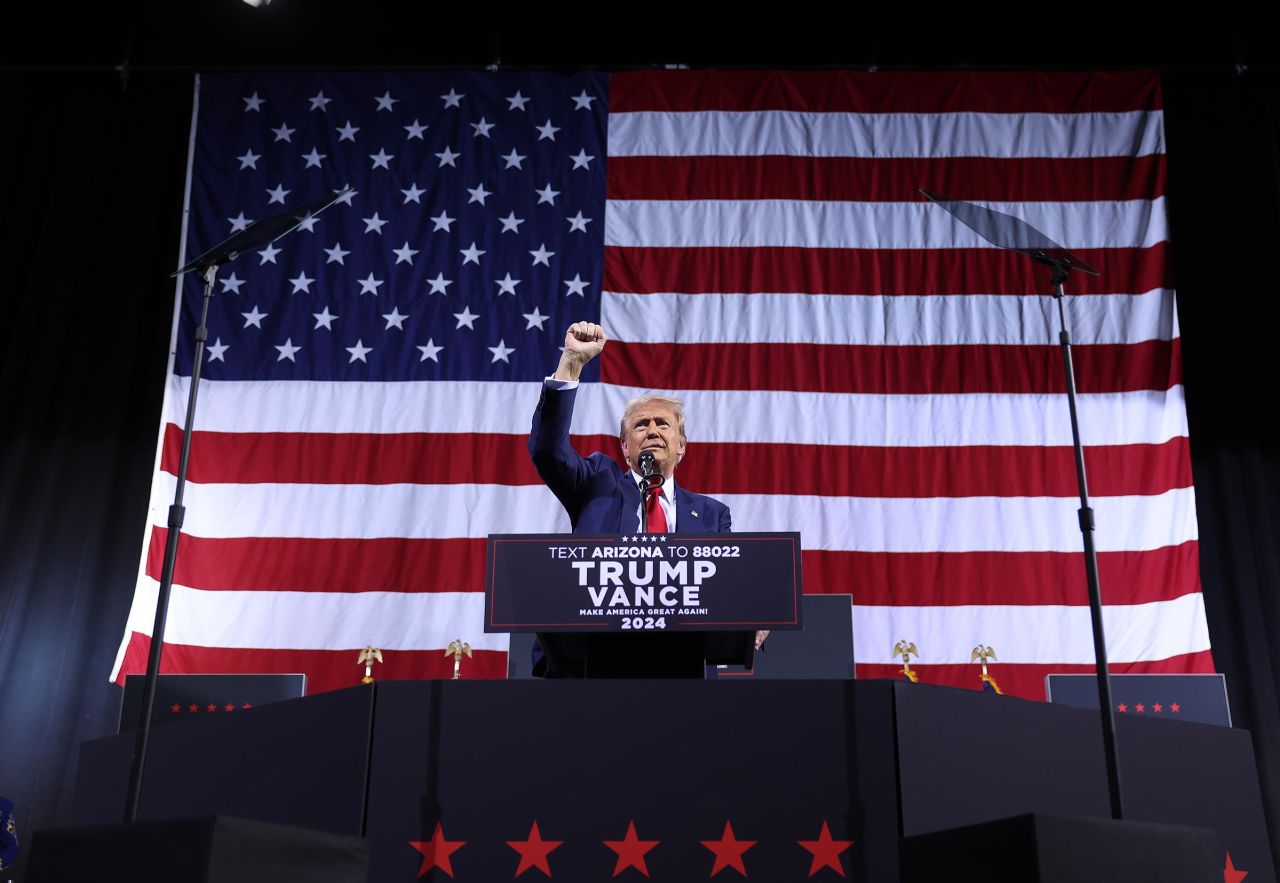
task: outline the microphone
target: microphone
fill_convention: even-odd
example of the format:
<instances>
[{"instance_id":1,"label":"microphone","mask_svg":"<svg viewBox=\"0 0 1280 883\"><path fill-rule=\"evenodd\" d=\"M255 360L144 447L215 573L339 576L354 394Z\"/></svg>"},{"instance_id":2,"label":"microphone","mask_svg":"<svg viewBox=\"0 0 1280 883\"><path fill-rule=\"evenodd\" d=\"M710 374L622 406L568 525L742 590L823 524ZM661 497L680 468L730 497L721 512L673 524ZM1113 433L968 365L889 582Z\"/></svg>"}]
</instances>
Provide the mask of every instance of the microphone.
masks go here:
<instances>
[{"instance_id":1,"label":"microphone","mask_svg":"<svg viewBox=\"0 0 1280 883\"><path fill-rule=\"evenodd\" d=\"M657 470L656 458L651 450L642 451L638 459L638 465L642 476L649 487L656 487L661 485L664 480L662 474Z\"/></svg>"}]
</instances>

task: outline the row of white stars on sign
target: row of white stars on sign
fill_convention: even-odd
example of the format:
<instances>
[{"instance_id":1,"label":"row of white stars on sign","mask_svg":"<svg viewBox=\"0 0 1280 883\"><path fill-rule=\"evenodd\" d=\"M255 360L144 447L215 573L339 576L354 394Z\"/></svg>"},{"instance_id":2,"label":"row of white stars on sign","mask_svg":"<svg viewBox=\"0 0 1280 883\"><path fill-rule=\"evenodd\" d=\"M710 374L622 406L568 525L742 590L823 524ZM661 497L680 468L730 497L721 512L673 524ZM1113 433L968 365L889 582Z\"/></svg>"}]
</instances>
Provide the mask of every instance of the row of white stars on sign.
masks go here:
<instances>
[{"instance_id":1,"label":"row of white stars on sign","mask_svg":"<svg viewBox=\"0 0 1280 883\"><path fill-rule=\"evenodd\" d=\"M387 280L377 278L371 270L367 277L355 280L360 287L359 295L371 294L375 296L379 294L378 290ZM561 280L567 288L566 297L575 295L585 297L585 290L591 283L587 280L582 280L579 273L575 273L574 278ZM303 271L297 276L287 280L293 286L290 295L299 293L310 294L310 286L319 280L307 276ZM492 280L498 287L498 296L505 294L516 295L516 287L524 280L513 278L508 271L502 279ZM447 287L455 281L444 277L440 271L435 278L426 280L431 287L429 295L437 294L448 295ZM248 280L241 280L233 273L225 279L221 280L223 293L230 291L239 296L239 288Z\"/></svg>"},{"instance_id":2,"label":"row of white stars on sign","mask_svg":"<svg viewBox=\"0 0 1280 883\"><path fill-rule=\"evenodd\" d=\"M284 344L273 346L279 353L277 362L287 360L296 363L295 355L302 350L301 346L293 344L290 336ZM363 346L362 339L358 339L355 346L343 348L350 354L349 364L358 361L367 364L367 356L375 348ZM503 338L496 347L486 347L493 355L491 363L503 362L510 364L509 356L517 350L513 347L507 347ZM225 363L225 353L231 348L229 344L223 344L219 336L214 343L207 346L208 362L221 361ZM422 353L420 361L430 360L439 363L438 354L444 350L444 346L434 344L433 338L429 338L426 344L416 346Z\"/></svg>"},{"instance_id":3,"label":"row of white stars on sign","mask_svg":"<svg viewBox=\"0 0 1280 883\"><path fill-rule=\"evenodd\" d=\"M383 169L390 171L390 161L395 158L395 154L387 154L385 148L381 148L377 154L368 154L372 164L370 170ZM585 149L580 148L579 153L567 156L573 163L571 171L581 169L590 171L590 163L597 157L586 154ZM444 152L438 152L434 154L439 160L437 168L442 168L447 165L457 169L456 160L463 155L447 146ZM314 146L309 153L300 154L300 158L306 161L304 168L323 168L322 164L329 154L320 154ZM252 169L257 171L257 162L264 155L255 153L249 148L245 153L236 157L241 164L239 170ZM499 156L507 163L503 170L512 169L523 170L522 162L527 159L527 155L519 155L514 147L510 154Z\"/></svg>"},{"instance_id":4,"label":"row of white stars on sign","mask_svg":"<svg viewBox=\"0 0 1280 883\"><path fill-rule=\"evenodd\" d=\"M332 323L341 316L331 313L326 305L321 312L311 314L316 321L313 330L323 329L332 330ZM245 321L243 328L255 327L262 330L261 322L271 314L259 311L258 305L254 305L251 311L241 313ZM386 323L384 330L396 329L403 330L403 322L411 317L407 314L401 314L396 306L391 313L381 314ZM542 325L551 317L542 314L536 306L533 312L520 314L527 321L526 330L535 329L539 331L545 330ZM464 311L452 314L457 321L456 330L465 327L475 331L474 323L482 315L470 313L469 306L464 306Z\"/></svg>"},{"instance_id":5,"label":"row of white stars on sign","mask_svg":"<svg viewBox=\"0 0 1280 883\"><path fill-rule=\"evenodd\" d=\"M622 536L619 541L623 543L634 542L644 543L649 542L660 542L668 540L666 535L648 534L640 534L630 537L626 536Z\"/></svg>"},{"instance_id":6,"label":"row of white stars on sign","mask_svg":"<svg viewBox=\"0 0 1280 883\"><path fill-rule=\"evenodd\" d=\"M444 109L454 108L461 109L461 101L466 97L465 93L459 93L452 86L449 92L440 96ZM395 104L402 100L392 96L389 89L381 96L376 96L372 99L377 103L377 111L393 111ZM509 105L508 110L526 111L526 106L532 100L518 91L512 95L505 97ZM243 97L245 104L245 112L259 112L267 102L256 90L252 95ZM584 88L580 94L571 98L575 105L574 109L590 111L596 96L589 95ZM327 104L333 101L322 90L308 100L310 104L309 110L319 110L327 113ZM288 135L278 136L277 140L290 140L289 136L294 130L288 130ZM350 138L354 139L355 128Z\"/></svg>"}]
</instances>

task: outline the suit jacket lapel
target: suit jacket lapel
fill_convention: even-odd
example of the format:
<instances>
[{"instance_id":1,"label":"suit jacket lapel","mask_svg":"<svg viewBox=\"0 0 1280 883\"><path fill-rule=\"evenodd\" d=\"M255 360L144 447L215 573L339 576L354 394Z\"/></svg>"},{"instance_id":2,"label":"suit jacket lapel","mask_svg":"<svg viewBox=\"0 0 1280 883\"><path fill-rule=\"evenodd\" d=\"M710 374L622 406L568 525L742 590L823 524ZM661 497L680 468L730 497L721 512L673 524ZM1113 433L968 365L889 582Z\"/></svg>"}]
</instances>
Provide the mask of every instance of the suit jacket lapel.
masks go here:
<instances>
[{"instance_id":1,"label":"suit jacket lapel","mask_svg":"<svg viewBox=\"0 0 1280 883\"><path fill-rule=\"evenodd\" d=\"M621 477L622 507L619 520L619 534L637 533L640 529L639 510L641 503L641 496L638 486L632 479L630 473L624 473Z\"/></svg>"},{"instance_id":2,"label":"suit jacket lapel","mask_svg":"<svg viewBox=\"0 0 1280 883\"><path fill-rule=\"evenodd\" d=\"M707 528L701 523L701 513L697 511L693 498L685 491L682 485L676 484L676 534L705 532Z\"/></svg>"}]
</instances>

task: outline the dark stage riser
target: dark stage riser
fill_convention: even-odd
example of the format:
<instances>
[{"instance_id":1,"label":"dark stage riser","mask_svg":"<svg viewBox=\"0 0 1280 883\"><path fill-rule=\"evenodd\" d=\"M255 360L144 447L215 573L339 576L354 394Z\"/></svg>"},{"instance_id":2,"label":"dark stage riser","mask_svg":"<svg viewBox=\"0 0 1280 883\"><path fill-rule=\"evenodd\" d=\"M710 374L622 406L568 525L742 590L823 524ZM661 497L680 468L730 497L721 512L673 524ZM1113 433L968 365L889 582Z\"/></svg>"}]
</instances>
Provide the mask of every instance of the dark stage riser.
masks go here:
<instances>
[{"instance_id":1,"label":"dark stage riser","mask_svg":"<svg viewBox=\"0 0 1280 883\"><path fill-rule=\"evenodd\" d=\"M659 841L642 856L651 881L707 879L717 860L728 821L737 840L758 841L740 857L750 879L807 880L816 860L838 861L850 880L897 881L900 837L1028 813L1105 817L1109 812L1099 724L1093 712L972 692L893 681L594 681L388 682L155 729L141 806L142 819L219 813L370 837L373 883L416 880L425 855L411 843L431 841L439 822L444 840L466 842L447 856L455 881L514 879L522 856L508 841L526 844L535 820L542 840L564 842L545 857L554 879L611 879L620 858L604 841ZM1245 731L1159 720L1121 719L1119 732L1126 805L1133 820L1211 828L1250 882L1274 880L1249 736ZM117 821L122 810L132 740L122 735L84 745L77 790L77 825ZM716 873L717 880L740 877L732 862ZM644 879L637 867L626 867L617 879ZM813 879L839 877L831 867L820 866ZM544 879L535 863L519 879ZM853 840L848 849L813 844ZM438 869L425 879L450 879Z\"/></svg>"}]
</instances>

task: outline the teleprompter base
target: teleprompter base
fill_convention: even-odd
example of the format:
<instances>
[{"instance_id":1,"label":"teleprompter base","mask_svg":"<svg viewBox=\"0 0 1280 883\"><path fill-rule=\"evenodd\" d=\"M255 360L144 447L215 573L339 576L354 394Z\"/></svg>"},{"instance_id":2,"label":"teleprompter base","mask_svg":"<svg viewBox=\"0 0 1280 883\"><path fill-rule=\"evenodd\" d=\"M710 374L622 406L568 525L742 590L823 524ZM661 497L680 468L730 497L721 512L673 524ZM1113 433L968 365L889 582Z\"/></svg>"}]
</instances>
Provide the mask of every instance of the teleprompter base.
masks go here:
<instances>
[{"instance_id":1,"label":"teleprompter base","mask_svg":"<svg viewBox=\"0 0 1280 883\"><path fill-rule=\"evenodd\" d=\"M1215 833L1208 829L1102 819L1031 814L904 838L901 847L902 883L933 883L940 880L981 880L985 883L1135 883L1219 883L1223 878L1218 861L1219 847Z\"/></svg>"},{"instance_id":2,"label":"teleprompter base","mask_svg":"<svg viewBox=\"0 0 1280 883\"><path fill-rule=\"evenodd\" d=\"M35 831L25 879L30 883L94 883L116 880L138 883L277 883L291 879L311 883L365 883L368 869L368 846L364 839L223 816Z\"/></svg>"}]
</instances>

